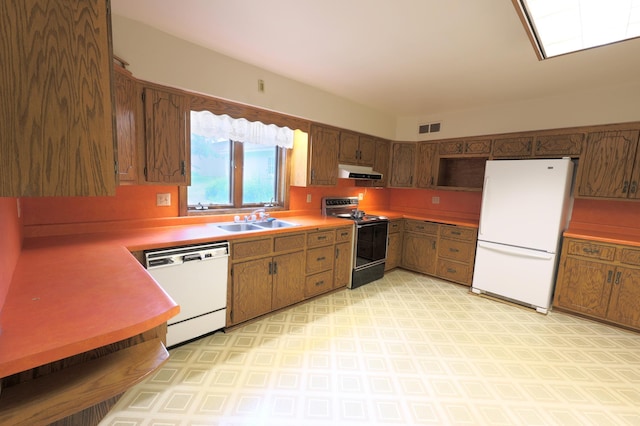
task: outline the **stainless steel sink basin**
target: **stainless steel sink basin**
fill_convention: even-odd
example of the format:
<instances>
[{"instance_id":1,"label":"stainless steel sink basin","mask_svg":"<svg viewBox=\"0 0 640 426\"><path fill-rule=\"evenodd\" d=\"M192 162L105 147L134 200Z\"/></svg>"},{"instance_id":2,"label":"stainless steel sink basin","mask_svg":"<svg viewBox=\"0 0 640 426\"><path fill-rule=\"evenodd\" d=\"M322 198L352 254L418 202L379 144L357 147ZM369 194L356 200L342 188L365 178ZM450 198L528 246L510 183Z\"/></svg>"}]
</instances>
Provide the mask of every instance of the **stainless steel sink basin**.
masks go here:
<instances>
[{"instance_id":1,"label":"stainless steel sink basin","mask_svg":"<svg viewBox=\"0 0 640 426\"><path fill-rule=\"evenodd\" d=\"M253 231L261 230L265 229L256 225L251 223L233 223L229 224L217 225L220 229L230 232L236 232Z\"/></svg>"},{"instance_id":2,"label":"stainless steel sink basin","mask_svg":"<svg viewBox=\"0 0 640 426\"><path fill-rule=\"evenodd\" d=\"M277 228L286 228L295 226L299 226L298 224L290 222L280 220L276 219L277 220L262 222L256 222L255 225L262 228L274 229Z\"/></svg>"}]
</instances>

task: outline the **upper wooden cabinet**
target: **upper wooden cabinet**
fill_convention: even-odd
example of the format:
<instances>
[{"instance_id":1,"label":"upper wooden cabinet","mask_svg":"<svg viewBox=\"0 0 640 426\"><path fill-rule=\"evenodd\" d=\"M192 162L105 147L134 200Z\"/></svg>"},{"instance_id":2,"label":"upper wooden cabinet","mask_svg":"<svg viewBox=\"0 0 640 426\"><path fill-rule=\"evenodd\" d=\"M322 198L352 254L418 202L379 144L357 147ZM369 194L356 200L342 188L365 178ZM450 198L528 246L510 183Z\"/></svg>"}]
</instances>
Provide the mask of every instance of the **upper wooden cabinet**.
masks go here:
<instances>
[{"instance_id":1,"label":"upper wooden cabinet","mask_svg":"<svg viewBox=\"0 0 640 426\"><path fill-rule=\"evenodd\" d=\"M587 138L586 149L581 159L577 180L577 195L583 197L614 198L639 198L638 183L640 179L640 156L636 155L640 130L620 130L618 131L607 131L590 133Z\"/></svg>"},{"instance_id":2,"label":"upper wooden cabinet","mask_svg":"<svg viewBox=\"0 0 640 426\"><path fill-rule=\"evenodd\" d=\"M585 133L571 133L569 134L545 135L536 136L533 146L533 155L536 157L555 156L553 157L563 156L576 157L581 154L585 137Z\"/></svg>"},{"instance_id":3,"label":"upper wooden cabinet","mask_svg":"<svg viewBox=\"0 0 640 426\"><path fill-rule=\"evenodd\" d=\"M494 158L502 158L507 157L511 158L524 157L529 157L532 155L533 137L528 136L526 137L521 137L498 139L493 140L493 147L492 154Z\"/></svg>"},{"instance_id":4,"label":"upper wooden cabinet","mask_svg":"<svg viewBox=\"0 0 640 426\"><path fill-rule=\"evenodd\" d=\"M416 171L416 186L419 188L431 188L435 187L436 183L437 154L438 144L430 142L421 142L417 144Z\"/></svg>"},{"instance_id":5,"label":"upper wooden cabinet","mask_svg":"<svg viewBox=\"0 0 640 426\"><path fill-rule=\"evenodd\" d=\"M416 158L416 143L408 142L393 142L391 146L391 174L389 182L389 187L414 187L414 178Z\"/></svg>"},{"instance_id":6,"label":"upper wooden cabinet","mask_svg":"<svg viewBox=\"0 0 640 426\"><path fill-rule=\"evenodd\" d=\"M371 137L347 131L341 131L340 134L339 159L339 163L359 165L372 167L374 165L376 144L376 139Z\"/></svg>"},{"instance_id":7,"label":"upper wooden cabinet","mask_svg":"<svg viewBox=\"0 0 640 426\"><path fill-rule=\"evenodd\" d=\"M337 184L338 168L338 158L340 134L339 130L315 124L312 124L310 129L309 142L309 151L308 180L311 185L328 186L332 186Z\"/></svg>"},{"instance_id":8,"label":"upper wooden cabinet","mask_svg":"<svg viewBox=\"0 0 640 426\"><path fill-rule=\"evenodd\" d=\"M116 186L115 159L115 146L112 93L112 56L110 18L108 0L74 1L70 0L48 1L3 1L0 16L0 26L3 30L0 51L3 68L0 80L0 197L43 196L95 196L114 195Z\"/></svg>"},{"instance_id":9,"label":"upper wooden cabinet","mask_svg":"<svg viewBox=\"0 0 640 426\"><path fill-rule=\"evenodd\" d=\"M138 115L140 99L137 81L131 74L131 73L120 66L114 66L115 100L116 127L117 143L117 169L120 183L138 183L138 136L136 127L140 124Z\"/></svg>"},{"instance_id":10,"label":"upper wooden cabinet","mask_svg":"<svg viewBox=\"0 0 640 426\"><path fill-rule=\"evenodd\" d=\"M448 156L457 155L468 155L475 156L479 155L488 156L491 152L491 139L472 139L470 140L464 140L440 142L438 145L438 151L440 155Z\"/></svg>"},{"instance_id":11,"label":"upper wooden cabinet","mask_svg":"<svg viewBox=\"0 0 640 426\"><path fill-rule=\"evenodd\" d=\"M143 94L145 129L145 176L147 182L168 184L185 185L190 185L190 121L189 98L182 92L154 85L144 85Z\"/></svg>"}]
</instances>

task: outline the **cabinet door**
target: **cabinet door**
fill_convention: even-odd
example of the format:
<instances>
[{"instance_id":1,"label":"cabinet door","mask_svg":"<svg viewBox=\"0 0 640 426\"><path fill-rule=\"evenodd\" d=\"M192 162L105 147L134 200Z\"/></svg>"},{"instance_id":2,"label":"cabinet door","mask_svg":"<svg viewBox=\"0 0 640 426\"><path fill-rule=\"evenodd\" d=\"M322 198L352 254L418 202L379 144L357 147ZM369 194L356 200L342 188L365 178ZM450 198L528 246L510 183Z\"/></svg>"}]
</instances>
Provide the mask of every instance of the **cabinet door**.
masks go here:
<instances>
[{"instance_id":1,"label":"cabinet door","mask_svg":"<svg viewBox=\"0 0 640 426\"><path fill-rule=\"evenodd\" d=\"M336 185L337 181L338 169L339 136L340 132L337 130L316 125L312 125L309 144L310 146L310 165L309 169L310 177L309 181L311 185Z\"/></svg>"},{"instance_id":2,"label":"cabinet door","mask_svg":"<svg viewBox=\"0 0 640 426\"><path fill-rule=\"evenodd\" d=\"M640 328L640 270L623 267L618 267L613 278L613 287L611 297L607 314L607 318L618 323L630 326L636 328Z\"/></svg>"},{"instance_id":3,"label":"cabinet door","mask_svg":"<svg viewBox=\"0 0 640 426\"><path fill-rule=\"evenodd\" d=\"M630 182L638 140L638 130L630 131L613 131L592 133L588 135L585 153L580 160L580 168L577 180L578 196L590 197L627 198L631 185L637 193L637 182Z\"/></svg>"},{"instance_id":4,"label":"cabinet door","mask_svg":"<svg viewBox=\"0 0 640 426\"><path fill-rule=\"evenodd\" d=\"M492 154L494 158L509 158L528 157L532 155L532 137L520 137L514 138L498 139L494 140Z\"/></svg>"},{"instance_id":5,"label":"cabinet door","mask_svg":"<svg viewBox=\"0 0 640 426\"><path fill-rule=\"evenodd\" d=\"M389 142L385 140L376 140L375 149L375 155L373 167L373 170L383 174L381 181L376 181L372 184L377 187L387 187L389 180L389 163L390 149Z\"/></svg>"},{"instance_id":6,"label":"cabinet door","mask_svg":"<svg viewBox=\"0 0 640 426\"><path fill-rule=\"evenodd\" d=\"M335 249L334 278L334 283L333 288L337 288L347 286L351 280L352 264L352 246L350 242L349 243L344 243L336 244Z\"/></svg>"},{"instance_id":7,"label":"cabinet door","mask_svg":"<svg viewBox=\"0 0 640 426\"><path fill-rule=\"evenodd\" d=\"M582 151L582 147L585 135L582 133L577 133L573 134L537 136L534 146L534 156L579 156Z\"/></svg>"},{"instance_id":8,"label":"cabinet door","mask_svg":"<svg viewBox=\"0 0 640 426\"><path fill-rule=\"evenodd\" d=\"M375 159L376 141L375 139L367 136L360 136L359 139L358 157L359 159L358 163L363 166L373 167Z\"/></svg>"},{"instance_id":9,"label":"cabinet door","mask_svg":"<svg viewBox=\"0 0 640 426\"><path fill-rule=\"evenodd\" d=\"M426 235L419 235L411 233L404 233L402 257L402 266L408 269L432 275L435 273L436 263L436 243L437 237Z\"/></svg>"},{"instance_id":10,"label":"cabinet door","mask_svg":"<svg viewBox=\"0 0 640 426\"><path fill-rule=\"evenodd\" d=\"M144 94L145 134L146 146L146 181L155 183L188 185L190 183L188 142L189 138L189 105L187 97L179 93L158 88L144 87Z\"/></svg>"},{"instance_id":11,"label":"cabinet door","mask_svg":"<svg viewBox=\"0 0 640 426\"><path fill-rule=\"evenodd\" d=\"M294 304L304 299L304 282L305 278L304 271L304 254L301 250L300 252L276 256L273 259L272 267L273 285L273 310Z\"/></svg>"},{"instance_id":12,"label":"cabinet door","mask_svg":"<svg viewBox=\"0 0 640 426\"><path fill-rule=\"evenodd\" d=\"M358 134L350 132L344 131L340 131L339 158L339 163L352 164L358 164L359 160L359 138Z\"/></svg>"},{"instance_id":13,"label":"cabinet door","mask_svg":"<svg viewBox=\"0 0 640 426\"><path fill-rule=\"evenodd\" d=\"M391 155L392 159L391 168L390 187L412 187L414 183L414 172L415 164L416 144L414 143L400 142L394 142L392 145L392 151Z\"/></svg>"},{"instance_id":14,"label":"cabinet door","mask_svg":"<svg viewBox=\"0 0 640 426\"><path fill-rule=\"evenodd\" d=\"M438 145L431 143L424 142L418 144L417 149L416 174L416 186L420 188L431 188L435 186L435 167L436 153Z\"/></svg>"},{"instance_id":15,"label":"cabinet door","mask_svg":"<svg viewBox=\"0 0 640 426\"><path fill-rule=\"evenodd\" d=\"M110 15L108 2L103 0L84 1L66 0L50 1L35 0L31 1L3 1L1 5L0 22L2 37L0 44L1 67L0 79L0 197L45 196L100 196L115 195L116 184L115 161L115 139L112 98L112 68Z\"/></svg>"},{"instance_id":16,"label":"cabinet door","mask_svg":"<svg viewBox=\"0 0 640 426\"><path fill-rule=\"evenodd\" d=\"M118 174L120 183L136 183L138 178L137 171L137 139L136 126L139 97L137 89L137 83L130 73L122 68L116 66L114 74L115 92L115 103L117 142Z\"/></svg>"},{"instance_id":17,"label":"cabinet door","mask_svg":"<svg viewBox=\"0 0 640 426\"><path fill-rule=\"evenodd\" d=\"M233 323L236 324L272 311L272 277L271 272L272 258L268 258L260 259L246 262L233 264L232 268L232 307L231 318Z\"/></svg>"},{"instance_id":18,"label":"cabinet door","mask_svg":"<svg viewBox=\"0 0 640 426\"><path fill-rule=\"evenodd\" d=\"M557 284L554 304L559 307L605 319L613 280L614 266L603 263L567 257L562 265Z\"/></svg>"},{"instance_id":19,"label":"cabinet door","mask_svg":"<svg viewBox=\"0 0 640 426\"><path fill-rule=\"evenodd\" d=\"M387 256L385 267L385 271L386 271L399 267L402 253L402 239L403 235L400 231L395 233L389 233L388 237Z\"/></svg>"}]
</instances>

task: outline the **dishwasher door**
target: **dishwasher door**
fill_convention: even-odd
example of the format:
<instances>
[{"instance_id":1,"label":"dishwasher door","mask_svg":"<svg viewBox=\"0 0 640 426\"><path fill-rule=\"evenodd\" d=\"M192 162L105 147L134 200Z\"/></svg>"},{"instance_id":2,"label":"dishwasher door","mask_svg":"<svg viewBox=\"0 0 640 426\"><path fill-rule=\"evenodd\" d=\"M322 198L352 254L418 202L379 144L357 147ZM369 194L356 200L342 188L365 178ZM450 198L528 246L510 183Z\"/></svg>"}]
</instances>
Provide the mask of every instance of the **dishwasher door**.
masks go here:
<instances>
[{"instance_id":1,"label":"dishwasher door","mask_svg":"<svg viewBox=\"0 0 640 426\"><path fill-rule=\"evenodd\" d=\"M172 346L224 328L226 323L227 284L229 245L225 242L219 243L159 250L145 251L146 269L158 283L180 306L180 313L168 321L167 346Z\"/></svg>"}]
</instances>

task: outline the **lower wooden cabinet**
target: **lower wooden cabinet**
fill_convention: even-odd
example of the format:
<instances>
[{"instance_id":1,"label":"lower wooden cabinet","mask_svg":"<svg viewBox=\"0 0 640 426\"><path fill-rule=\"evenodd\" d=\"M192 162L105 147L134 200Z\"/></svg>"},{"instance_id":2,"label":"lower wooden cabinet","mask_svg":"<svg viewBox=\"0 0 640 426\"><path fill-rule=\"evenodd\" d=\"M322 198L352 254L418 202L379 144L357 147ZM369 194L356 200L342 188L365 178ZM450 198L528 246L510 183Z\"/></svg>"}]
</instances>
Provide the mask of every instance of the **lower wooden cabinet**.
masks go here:
<instances>
[{"instance_id":1,"label":"lower wooden cabinet","mask_svg":"<svg viewBox=\"0 0 640 426\"><path fill-rule=\"evenodd\" d=\"M439 277L451 281L466 285L471 285L475 256L475 250L477 238L477 229L468 227L449 225L406 219L402 241L402 253L401 264L403 268Z\"/></svg>"},{"instance_id":2,"label":"lower wooden cabinet","mask_svg":"<svg viewBox=\"0 0 640 426\"><path fill-rule=\"evenodd\" d=\"M401 220L392 220L389 224L389 231L387 245L387 256L385 264L385 271L388 271L400 266L402 257L403 226L404 220L400 219Z\"/></svg>"},{"instance_id":3,"label":"lower wooden cabinet","mask_svg":"<svg viewBox=\"0 0 640 426\"><path fill-rule=\"evenodd\" d=\"M614 244L608 244L586 240L567 238L563 244L553 306L558 308L629 327L640 329L640 248Z\"/></svg>"},{"instance_id":4,"label":"lower wooden cabinet","mask_svg":"<svg viewBox=\"0 0 640 426\"><path fill-rule=\"evenodd\" d=\"M402 260L401 264L404 268L431 275L435 275L436 266L437 244L437 236L438 224L435 223L406 219L403 240Z\"/></svg>"},{"instance_id":5,"label":"lower wooden cabinet","mask_svg":"<svg viewBox=\"0 0 640 426\"><path fill-rule=\"evenodd\" d=\"M305 299L349 284L351 277L353 237L353 224L345 227L327 228L315 231L284 233L272 237L264 236L231 241L231 262L227 325L235 325L284 307L292 305Z\"/></svg>"}]
</instances>

